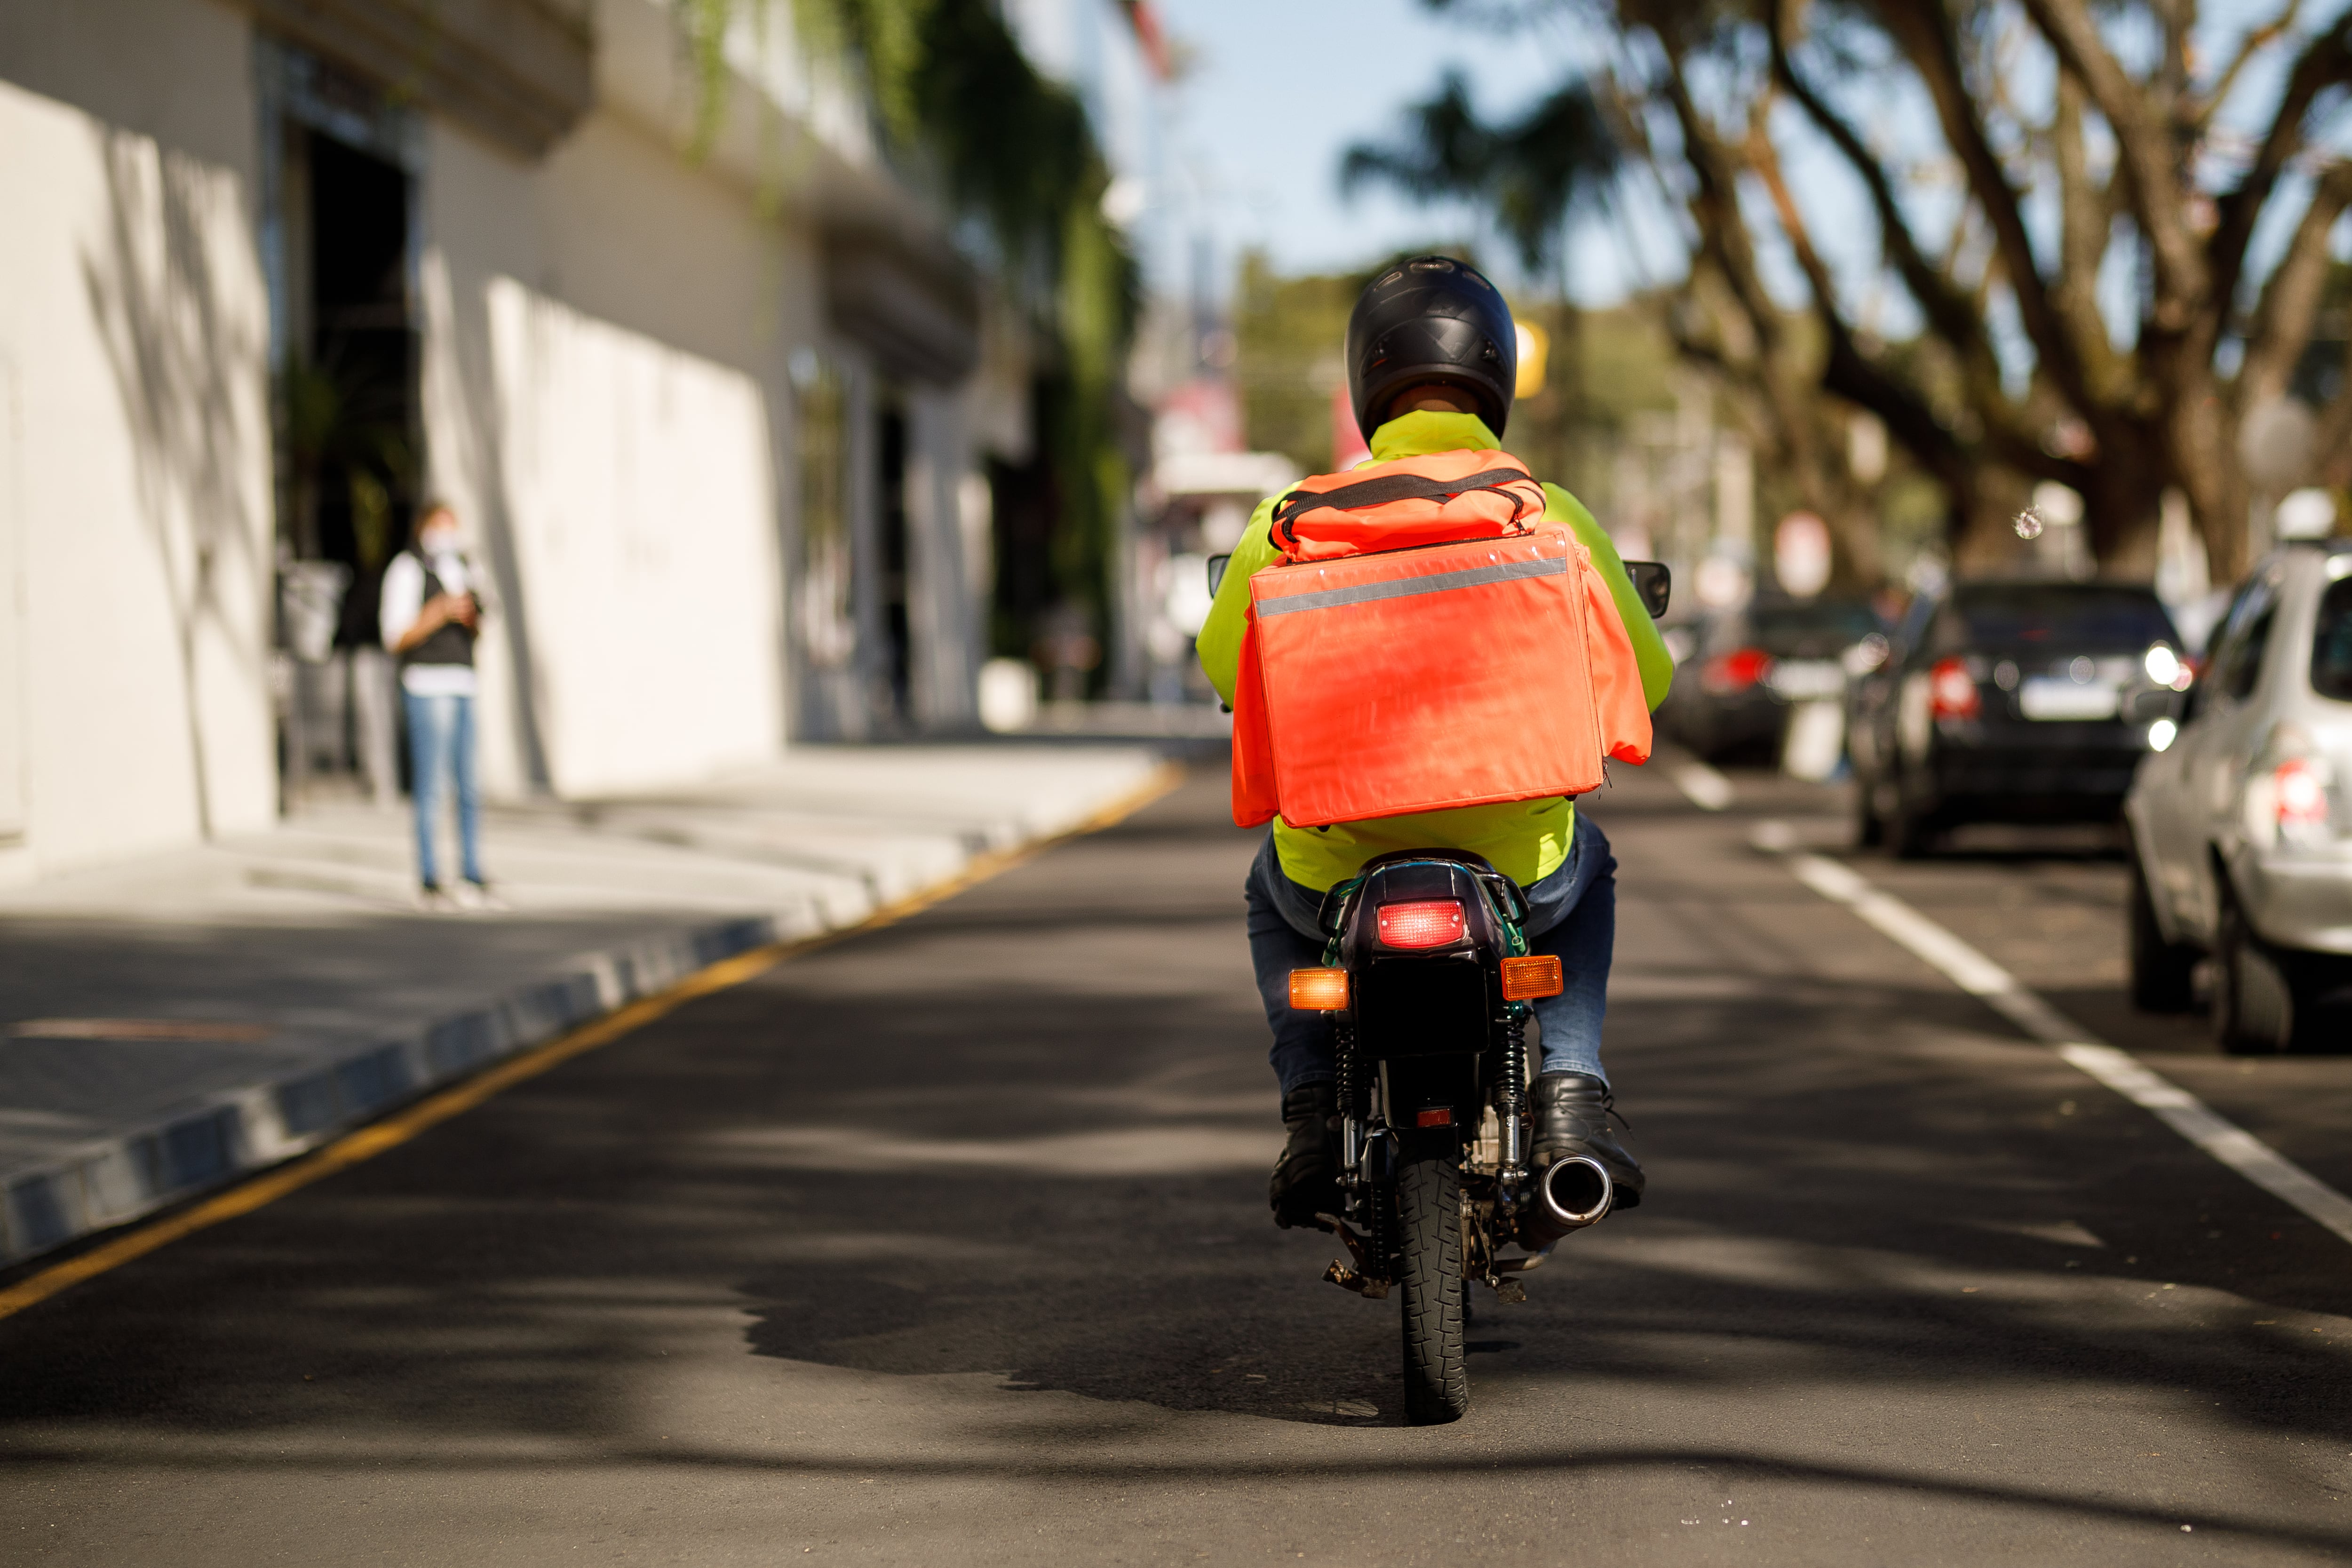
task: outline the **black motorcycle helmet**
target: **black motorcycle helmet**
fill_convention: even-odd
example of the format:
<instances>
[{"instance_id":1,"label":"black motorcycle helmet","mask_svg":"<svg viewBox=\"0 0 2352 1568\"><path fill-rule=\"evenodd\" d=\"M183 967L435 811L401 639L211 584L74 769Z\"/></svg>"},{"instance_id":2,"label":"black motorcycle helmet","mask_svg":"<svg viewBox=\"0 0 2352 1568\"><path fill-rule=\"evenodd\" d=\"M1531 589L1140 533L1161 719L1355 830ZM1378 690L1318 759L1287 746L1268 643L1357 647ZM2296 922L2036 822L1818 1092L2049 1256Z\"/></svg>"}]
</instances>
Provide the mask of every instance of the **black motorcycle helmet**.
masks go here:
<instances>
[{"instance_id":1,"label":"black motorcycle helmet","mask_svg":"<svg viewBox=\"0 0 2352 1568\"><path fill-rule=\"evenodd\" d=\"M1345 347L1352 406L1360 427L1368 438L1381 420L1376 415L1397 391L1417 383L1441 381L1460 388L1473 396L1480 417L1498 437L1503 434L1513 401L1517 372L1517 335L1512 317L1499 291L1476 269L1448 257L1427 255L1406 259L1385 270L1362 292L1351 314Z\"/></svg>"}]
</instances>

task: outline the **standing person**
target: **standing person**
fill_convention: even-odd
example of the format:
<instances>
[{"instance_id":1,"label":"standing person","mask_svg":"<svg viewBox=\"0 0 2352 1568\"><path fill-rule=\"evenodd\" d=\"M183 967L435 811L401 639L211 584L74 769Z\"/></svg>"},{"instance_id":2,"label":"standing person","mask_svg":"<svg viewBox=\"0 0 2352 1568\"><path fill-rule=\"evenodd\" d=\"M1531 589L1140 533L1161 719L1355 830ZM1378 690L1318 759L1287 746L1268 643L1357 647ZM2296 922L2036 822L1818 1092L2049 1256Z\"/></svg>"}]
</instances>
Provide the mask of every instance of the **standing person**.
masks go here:
<instances>
[{"instance_id":1,"label":"standing person","mask_svg":"<svg viewBox=\"0 0 2352 1568\"><path fill-rule=\"evenodd\" d=\"M1270 1180L1270 1205L1280 1226L1310 1226L1339 1205L1335 1050L1328 1021L1287 1003L1288 972L1322 963L1326 942L1317 917L1326 893L1382 853L1423 848L1474 850L1523 888L1530 915L1525 931L1531 953L1560 957L1568 986L1533 1007L1541 1027L1542 1064L1531 1094L1536 1110L1531 1170L1573 1155L1592 1158L1611 1173L1621 1209L1642 1201L1643 1172L1609 1125L1614 1098L1600 1056L1607 979L1613 952L1615 863L1605 836L1568 797L1469 805L1304 829L1276 816L1244 884L1251 951L1274 1040L1271 1053L1288 1141ZM1498 291L1475 268L1441 256L1403 260L1367 288L1353 310L1345 343L1353 409L1376 463L1460 451L1496 457L1515 393L1515 324ZM1647 706L1654 711L1670 685L1674 666L1608 535L1569 491L1547 483L1545 521L1567 528L1590 552L1623 626ZM1249 577L1283 559L1271 532L1278 495L1259 505L1234 553L1197 644L1203 670L1229 706L1234 696L1250 605Z\"/></svg>"},{"instance_id":2,"label":"standing person","mask_svg":"<svg viewBox=\"0 0 2352 1568\"><path fill-rule=\"evenodd\" d=\"M495 902L479 858L478 798L474 753L475 647L482 612L474 572L461 552L458 520L447 502L429 502L419 514L411 547L395 557L384 572L380 609L383 645L398 659L411 750L420 908L491 908ZM436 857L436 834L445 781L454 782L463 880L455 889L444 889Z\"/></svg>"}]
</instances>

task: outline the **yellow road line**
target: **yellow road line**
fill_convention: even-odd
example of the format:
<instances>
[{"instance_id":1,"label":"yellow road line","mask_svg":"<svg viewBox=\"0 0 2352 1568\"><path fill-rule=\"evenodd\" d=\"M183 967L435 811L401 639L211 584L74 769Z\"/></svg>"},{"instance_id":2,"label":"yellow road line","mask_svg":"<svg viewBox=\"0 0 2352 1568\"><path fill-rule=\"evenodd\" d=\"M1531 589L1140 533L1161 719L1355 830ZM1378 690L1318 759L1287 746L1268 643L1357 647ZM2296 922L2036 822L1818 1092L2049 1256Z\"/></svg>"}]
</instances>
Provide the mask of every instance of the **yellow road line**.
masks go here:
<instances>
[{"instance_id":1,"label":"yellow road line","mask_svg":"<svg viewBox=\"0 0 2352 1568\"><path fill-rule=\"evenodd\" d=\"M782 961L893 923L1013 868L1061 842L1108 827L1173 790L1184 775L1180 764L1165 763L1139 786L1063 834L1020 847L978 857L955 878L879 910L859 924L820 935L772 943L714 963L665 991L634 1001L583 1026L418 1101L405 1110L345 1134L322 1149L249 1179L169 1217L138 1226L104 1244L26 1278L0 1293L0 1319L5 1319L79 1284L197 1232L253 1211L347 1168L375 1157L519 1083L636 1030L694 1000L749 981Z\"/></svg>"}]
</instances>

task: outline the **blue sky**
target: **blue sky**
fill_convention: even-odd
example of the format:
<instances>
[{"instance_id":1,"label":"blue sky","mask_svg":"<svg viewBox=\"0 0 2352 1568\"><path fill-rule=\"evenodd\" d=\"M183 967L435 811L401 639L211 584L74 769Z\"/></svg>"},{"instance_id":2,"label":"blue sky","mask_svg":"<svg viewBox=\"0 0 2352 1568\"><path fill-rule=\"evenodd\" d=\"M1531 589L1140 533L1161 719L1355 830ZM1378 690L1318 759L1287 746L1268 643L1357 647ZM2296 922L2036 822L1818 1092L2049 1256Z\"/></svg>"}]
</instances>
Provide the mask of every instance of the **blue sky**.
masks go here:
<instances>
[{"instance_id":1,"label":"blue sky","mask_svg":"<svg viewBox=\"0 0 2352 1568\"><path fill-rule=\"evenodd\" d=\"M1169 31L1195 54L1192 71L1179 87L1175 146L1178 179L1205 209L1225 266L1246 246L1266 248L1286 272L1355 267L1408 244L1462 236L1473 227L1463 213L1417 207L1384 192L1367 190L1349 201L1339 195L1336 175L1343 152L1352 142L1392 137L1407 104L1430 93L1449 64L1470 79L1482 110L1496 115L1522 105L1560 79L1570 67L1573 40L1551 32L1507 38L1430 14L1417 0L1160 0Z\"/></svg>"}]
</instances>

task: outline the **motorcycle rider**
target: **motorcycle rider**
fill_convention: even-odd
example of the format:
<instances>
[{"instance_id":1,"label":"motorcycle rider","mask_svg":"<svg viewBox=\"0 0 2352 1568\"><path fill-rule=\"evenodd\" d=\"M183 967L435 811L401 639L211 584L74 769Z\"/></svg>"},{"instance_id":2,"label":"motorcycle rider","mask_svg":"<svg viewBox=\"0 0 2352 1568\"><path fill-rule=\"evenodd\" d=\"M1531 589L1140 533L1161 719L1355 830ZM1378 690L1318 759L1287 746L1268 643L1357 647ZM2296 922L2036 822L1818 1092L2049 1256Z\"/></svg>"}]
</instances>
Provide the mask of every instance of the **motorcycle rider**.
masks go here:
<instances>
[{"instance_id":1,"label":"motorcycle rider","mask_svg":"<svg viewBox=\"0 0 2352 1568\"><path fill-rule=\"evenodd\" d=\"M1270 1180L1270 1202L1278 1226L1307 1226L1339 1208L1336 1069L1331 1032L1322 1015L1289 1008L1287 973L1323 963L1324 942L1316 923L1323 895L1381 853L1445 847L1477 852L1527 892L1529 952L1559 956L1567 986L1559 995L1534 1003L1543 1057L1531 1098L1537 1119L1529 1167L1538 1174L1559 1158L1580 1153L1601 1163L1617 1184L1616 1207L1636 1206L1644 1184L1641 1168L1607 1124L1614 1103L1599 1050L1614 932L1614 860L1602 832L1565 797L1452 808L1301 830L1276 816L1244 883L1252 957L1274 1040L1271 1052L1288 1141ZM1349 322L1345 352L1353 411L1377 463L1449 451L1498 449L1515 395L1517 330L1500 293L1476 269L1446 257L1421 256L1386 268L1361 294ZM1229 706L1233 703L1253 573L1282 561L1269 529L1279 494L1259 504L1234 552L1197 643L1202 668ZM1566 527L1591 551L1630 638L1647 704L1654 711L1667 693L1674 664L1607 534L1569 491L1547 483L1547 522Z\"/></svg>"}]
</instances>

